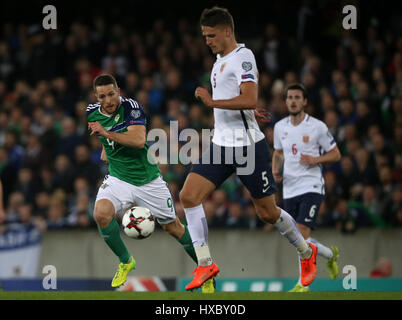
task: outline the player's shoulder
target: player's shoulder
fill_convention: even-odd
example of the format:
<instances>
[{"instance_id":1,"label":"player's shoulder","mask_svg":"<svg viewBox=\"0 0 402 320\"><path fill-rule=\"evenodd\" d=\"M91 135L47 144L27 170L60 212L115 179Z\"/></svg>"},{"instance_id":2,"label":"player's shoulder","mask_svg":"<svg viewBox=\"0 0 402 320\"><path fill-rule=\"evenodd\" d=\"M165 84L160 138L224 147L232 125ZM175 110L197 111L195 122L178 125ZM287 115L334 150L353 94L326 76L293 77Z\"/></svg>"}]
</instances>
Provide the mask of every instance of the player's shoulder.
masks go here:
<instances>
[{"instance_id":1,"label":"player's shoulder","mask_svg":"<svg viewBox=\"0 0 402 320\"><path fill-rule=\"evenodd\" d=\"M121 102L123 106L127 109L137 109L141 110L143 109L141 105L135 100L131 98L129 98L121 97Z\"/></svg>"},{"instance_id":2,"label":"player's shoulder","mask_svg":"<svg viewBox=\"0 0 402 320\"><path fill-rule=\"evenodd\" d=\"M234 56L238 58L254 58L254 54L252 50L248 48L244 45L240 45L236 50Z\"/></svg>"},{"instance_id":3,"label":"player's shoulder","mask_svg":"<svg viewBox=\"0 0 402 320\"><path fill-rule=\"evenodd\" d=\"M327 126L323 121L317 118L310 115L306 114L306 119L305 124L315 126L317 126L325 129Z\"/></svg>"},{"instance_id":4,"label":"player's shoulder","mask_svg":"<svg viewBox=\"0 0 402 320\"><path fill-rule=\"evenodd\" d=\"M100 104L98 101L97 103L89 104L88 105L86 109L87 118L89 116L99 109L100 105Z\"/></svg>"},{"instance_id":5,"label":"player's shoulder","mask_svg":"<svg viewBox=\"0 0 402 320\"><path fill-rule=\"evenodd\" d=\"M281 129L279 128L283 128L289 125L290 121L290 116L286 116L286 117L280 120L275 123L274 128Z\"/></svg>"}]
</instances>

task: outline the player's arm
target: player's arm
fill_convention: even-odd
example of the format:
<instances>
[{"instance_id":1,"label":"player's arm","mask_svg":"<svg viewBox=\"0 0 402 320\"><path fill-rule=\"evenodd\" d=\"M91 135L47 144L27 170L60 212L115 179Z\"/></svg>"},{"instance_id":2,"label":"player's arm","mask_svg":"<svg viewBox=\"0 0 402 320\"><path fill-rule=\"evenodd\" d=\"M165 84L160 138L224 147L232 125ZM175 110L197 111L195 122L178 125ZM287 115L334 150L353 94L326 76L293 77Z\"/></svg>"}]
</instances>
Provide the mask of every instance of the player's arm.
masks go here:
<instances>
[{"instance_id":1,"label":"player's arm","mask_svg":"<svg viewBox=\"0 0 402 320\"><path fill-rule=\"evenodd\" d=\"M102 144L102 150L101 154L100 159L106 163L108 163L105 150L104 146Z\"/></svg>"},{"instance_id":2,"label":"player's arm","mask_svg":"<svg viewBox=\"0 0 402 320\"><path fill-rule=\"evenodd\" d=\"M300 161L301 164L307 165L328 164L336 162L340 160L341 158L341 154L337 146L336 146L328 152L322 155L317 157L313 157L309 155L301 154Z\"/></svg>"},{"instance_id":3,"label":"player's arm","mask_svg":"<svg viewBox=\"0 0 402 320\"><path fill-rule=\"evenodd\" d=\"M275 182L279 183L280 182L282 181L283 177L284 156L282 149L276 149L273 154L272 161L272 172Z\"/></svg>"},{"instance_id":4,"label":"player's arm","mask_svg":"<svg viewBox=\"0 0 402 320\"><path fill-rule=\"evenodd\" d=\"M213 108L228 109L237 110L252 109L256 109L258 97L258 88L257 83L250 81L240 83L240 88L241 92L240 95L231 99L223 100L213 100L210 94L207 89L198 86L195 92L195 97L201 99L204 104L209 107Z\"/></svg>"},{"instance_id":5,"label":"player's arm","mask_svg":"<svg viewBox=\"0 0 402 320\"><path fill-rule=\"evenodd\" d=\"M146 127L142 125L132 125L127 127L127 131L121 133L109 131L105 130L102 125L98 122L89 122L88 126L91 131L90 135L96 134L96 133L105 138L125 146L143 149L146 141Z\"/></svg>"}]
</instances>

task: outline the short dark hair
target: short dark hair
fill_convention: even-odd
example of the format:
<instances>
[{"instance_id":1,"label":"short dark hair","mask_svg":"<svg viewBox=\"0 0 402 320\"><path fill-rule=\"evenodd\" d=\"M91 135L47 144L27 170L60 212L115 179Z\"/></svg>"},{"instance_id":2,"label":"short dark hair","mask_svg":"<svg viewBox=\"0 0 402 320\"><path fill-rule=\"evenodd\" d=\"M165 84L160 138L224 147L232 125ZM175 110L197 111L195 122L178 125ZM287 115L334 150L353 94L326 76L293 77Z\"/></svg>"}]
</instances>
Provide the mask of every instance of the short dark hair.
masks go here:
<instances>
[{"instance_id":1,"label":"short dark hair","mask_svg":"<svg viewBox=\"0 0 402 320\"><path fill-rule=\"evenodd\" d=\"M203 11L200 18L200 25L203 26L213 27L220 26L227 26L231 28L232 32L234 31L234 23L232 15L229 12L226 8L219 7L217 6L213 6L215 7L204 9Z\"/></svg>"},{"instance_id":2,"label":"short dark hair","mask_svg":"<svg viewBox=\"0 0 402 320\"><path fill-rule=\"evenodd\" d=\"M294 83L289 85L288 85L285 90L285 97L287 97L287 94L289 90L298 90L302 91L303 97L303 98L307 98L307 92L303 84L299 83Z\"/></svg>"},{"instance_id":3,"label":"short dark hair","mask_svg":"<svg viewBox=\"0 0 402 320\"><path fill-rule=\"evenodd\" d=\"M95 92L97 86L102 86L112 84L116 88L118 88L116 79L113 76L109 74L103 74L96 77L93 82L93 88Z\"/></svg>"}]
</instances>

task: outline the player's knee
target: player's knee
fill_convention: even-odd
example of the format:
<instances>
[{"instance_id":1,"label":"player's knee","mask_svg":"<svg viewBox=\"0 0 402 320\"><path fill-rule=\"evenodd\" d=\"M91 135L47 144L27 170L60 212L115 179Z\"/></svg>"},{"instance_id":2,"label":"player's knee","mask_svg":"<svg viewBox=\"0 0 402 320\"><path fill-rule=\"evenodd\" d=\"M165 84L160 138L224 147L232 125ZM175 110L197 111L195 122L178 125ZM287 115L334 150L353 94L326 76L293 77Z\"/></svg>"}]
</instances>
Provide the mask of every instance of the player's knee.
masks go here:
<instances>
[{"instance_id":1,"label":"player's knee","mask_svg":"<svg viewBox=\"0 0 402 320\"><path fill-rule=\"evenodd\" d=\"M97 205L94 210L94 214L93 216L95 221L100 228L103 228L109 225L113 217L114 213L101 206Z\"/></svg>"},{"instance_id":2,"label":"player's knee","mask_svg":"<svg viewBox=\"0 0 402 320\"><path fill-rule=\"evenodd\" d=\"M267 223L274 224L278 219L280 215L280 211L279 207L266 205L262 204L264 205L258 205L256 206L256 210L261 220L262 220Z\"/></svg>"},{"instance_id":3,"label":"player's knee","mask_svg":"<svg viewBox=\"0 0 402 320\"><path fill-rule=\"evenodd\" d=\"M185 189L182 189L179 195L180 199L180 200L184 208L192 208L197 206L201 204L201 202L193 192L189 192Z\"/></svg>"},{"instance_id":4,"label":"player's knee","mask_svg":"<svg viewBox=\"0 0 402 320\"><path fill-rule=\"evenodd\" d=\"M168 224L162 225L162 229L167 232L168 232L168 234L178 239L183 235L184 227L177 219L176 221Z\"/></svg>"}]
</instances>

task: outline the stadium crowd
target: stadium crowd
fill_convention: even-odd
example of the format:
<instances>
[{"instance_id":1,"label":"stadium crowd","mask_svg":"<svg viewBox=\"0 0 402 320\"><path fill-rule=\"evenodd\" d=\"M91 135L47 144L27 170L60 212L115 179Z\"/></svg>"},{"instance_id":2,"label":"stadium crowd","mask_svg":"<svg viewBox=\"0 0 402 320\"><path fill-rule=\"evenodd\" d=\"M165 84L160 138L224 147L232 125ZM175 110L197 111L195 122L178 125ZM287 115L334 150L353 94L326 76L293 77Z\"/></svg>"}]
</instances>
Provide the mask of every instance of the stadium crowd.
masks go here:
<instances>
[{"instance_id":1,"label":"stadium crowd","mask_svg":"<svg viewBox=\"0 0 402 320\"><path fill-rule=\"evenodd\" d=\"M96 101L92 88L93 78L102 73L109 73L115 76L124 96L136 99L145 109L148 119L148 129L163 128L169 136L170 121L178 120L179 131L189 127L199 130L213 127L213 114L193 98L197 85L209 86L210 71L215 59L205 44L197 24L182 18L169 25L164 19L156 19L147 31L126 28L123 22L112 23L95 14L86 22L72 21L67 29L45 31L38 25L4 23L0 32L0 176L3 184L5 216L0 216L0 225L16 221L23 223L34 222L42 231L66 228L91 228L96 226L91 216L97 189L107 171L107 165L100 160L101 146L97 138L87 134L86 106ZM399 28L380 25L375 19L357 32L328 26L326 37L331 38L332 50L322 50L308 40L307 27L284 33L275 22L265 21L260 33L237 38L254 51L259 69L259 107L267 108L272 114L270 123L260 123L272 149L274 124L287 115L283 93L287 84L297 81L303 82L308 91L308 113L324 121L334 136L342 154L341 162L323 168L326 188L326 197L317 217L319 227L337 228L340 232L352 233L361 227L402 227L402 36ZM229 228L268 229L258 218L247 191L235 178L230 178L203 204L211 228ZM184 220L184 214L178 196L190 165L175 164L171 165L160 164L161 171L174 197L177 213ZM277 196L281 205L280 191Z\"/></svg>"}]
</instances>

